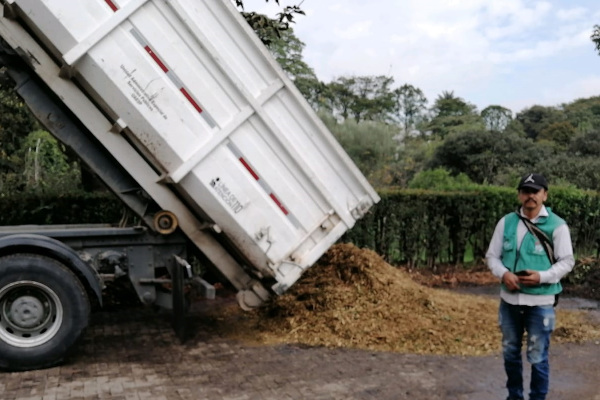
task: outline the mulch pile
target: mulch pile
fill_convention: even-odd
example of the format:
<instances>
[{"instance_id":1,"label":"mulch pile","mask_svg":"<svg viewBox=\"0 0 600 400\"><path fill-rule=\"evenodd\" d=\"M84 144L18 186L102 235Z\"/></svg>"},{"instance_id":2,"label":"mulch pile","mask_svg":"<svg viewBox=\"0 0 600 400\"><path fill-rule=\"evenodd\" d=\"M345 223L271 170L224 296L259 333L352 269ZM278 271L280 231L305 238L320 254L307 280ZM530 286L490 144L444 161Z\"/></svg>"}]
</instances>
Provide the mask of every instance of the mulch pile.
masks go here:
<instances>
[{"instance_id":1,"label":"mulch pile","mask_svg":"<svg viewBox=\"0 0 600 400\"><path fill-rule=\"evenodd\" d=\"M482 296L458 293L424 286L413 279L410 274L385 262L378 254L370 250L358 248L351 244L339 244L334 246L283 295L272 299L264 308L242 315L237 311L230 311L234 318L225 318L222 327L235 322L235 326L221 331L227 336L261 344L294 343L317 346L342 347L423 354L480 355L498 353L500 346L500 337L497 321L498 300ZM587 320L584 313L558 310L557 328L553 337L554 342L575 342L600 338L600 327Z\"/></svg>"}]
</instances>

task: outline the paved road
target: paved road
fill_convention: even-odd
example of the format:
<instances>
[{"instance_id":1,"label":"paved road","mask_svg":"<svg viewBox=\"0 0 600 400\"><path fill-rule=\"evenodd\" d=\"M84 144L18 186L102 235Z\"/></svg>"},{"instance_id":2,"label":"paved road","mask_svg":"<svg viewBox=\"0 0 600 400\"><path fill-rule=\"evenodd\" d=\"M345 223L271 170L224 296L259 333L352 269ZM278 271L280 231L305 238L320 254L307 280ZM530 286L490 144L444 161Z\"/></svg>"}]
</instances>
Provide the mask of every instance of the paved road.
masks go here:
<instances>
[{"instance_id":1,"label":"paved road","mask_svg":"<svg viewBox=\"0 0 600 400\"><path fill-rule=\"evenodd\" d=\"M201 314L193 314L196 335L184 345L179 343L170 327L168 316L145 309L131 309L118 312L102 312L94 315L91 325L77 351L63 366L43 370L17 373L0 373L0 398L4 400L121 399L222 399L226 400L281 399L379 399L450 400L454 399L493 400L505 398L501 361L498 356L478 357L423 356L340 349L308 348L295 345L255 347L222 338L211 332ZM593 343L581 345L554 345L552 352L553 385L550 400L600 400L600 345Z\"/></svg>"}]
</instances>

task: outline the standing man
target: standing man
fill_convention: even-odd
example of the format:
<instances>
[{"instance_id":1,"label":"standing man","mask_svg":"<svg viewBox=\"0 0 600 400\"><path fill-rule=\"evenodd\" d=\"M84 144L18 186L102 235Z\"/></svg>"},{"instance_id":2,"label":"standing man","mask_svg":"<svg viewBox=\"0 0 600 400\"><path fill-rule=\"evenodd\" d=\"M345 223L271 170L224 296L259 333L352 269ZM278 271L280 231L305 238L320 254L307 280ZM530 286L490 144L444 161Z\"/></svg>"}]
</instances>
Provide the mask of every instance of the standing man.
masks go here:
<instances>
[{"instance_id":1,"label":"standing man","mask_svg":"<svg viewBox=\"0 0 600 400\"><path fill-rule=\"evenodd\" d=\"M523 176L518 185L518 197L521 207L515 212L505 215L497 224L486 255L487 264L493 274L501 279L502 285L499 312L499 323L502 334L502 346L505 370L507 377L508 400L523 400L523 367L521 351L524 332L527 332L526 354L531 367L531 378L529 400L545 400L548 392L550 372L548 354L551 334L555 325L554 305L558 295L562 290L560 279L571 271L574 265L574 260L570 233L566 222L544 206L548 192L548 183L544 176L534 173Z\"/></svg>"}]
</instances>

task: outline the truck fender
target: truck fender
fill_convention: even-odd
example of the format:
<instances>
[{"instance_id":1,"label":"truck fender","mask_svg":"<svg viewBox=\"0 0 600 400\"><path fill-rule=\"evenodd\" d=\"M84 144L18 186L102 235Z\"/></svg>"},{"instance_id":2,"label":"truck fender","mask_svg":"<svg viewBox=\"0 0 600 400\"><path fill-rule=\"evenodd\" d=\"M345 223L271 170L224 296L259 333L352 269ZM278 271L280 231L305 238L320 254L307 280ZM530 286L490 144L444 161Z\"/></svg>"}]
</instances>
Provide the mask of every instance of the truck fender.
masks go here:
<instances>
[{"instance_id":1,"label":"truck fender","mask_svg":"<svg viewBox=\"0 0 600 400\"><path fill-rule=\"evenodd\" d=\"M90 294L94 293L100 307L102 305L102 288L103 284L101 278L93 268L82 260L73 249L61 242L53 238L41 235L31 234L15 234L0 238L0 256L18 253L26 253L43 255L54 259L60 262L73 271Z\"/></svg>"}]
</instances>

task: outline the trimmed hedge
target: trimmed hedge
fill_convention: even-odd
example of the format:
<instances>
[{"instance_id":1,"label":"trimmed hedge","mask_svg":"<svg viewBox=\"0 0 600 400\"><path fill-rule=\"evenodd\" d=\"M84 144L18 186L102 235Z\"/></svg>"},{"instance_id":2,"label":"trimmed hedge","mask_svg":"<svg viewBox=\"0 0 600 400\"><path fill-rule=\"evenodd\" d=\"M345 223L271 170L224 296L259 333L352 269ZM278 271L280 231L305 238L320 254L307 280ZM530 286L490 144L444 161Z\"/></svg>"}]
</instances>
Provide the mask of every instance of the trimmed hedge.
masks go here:
<instances>
[{"instance_id":1,"label":"trimmed hedge","mask_svg":"<svg viewBox=\"0 0 600 400\"><path fill-rule=\"evenodd\" d=\"M0 225L47 224L72 224L95 223L108 223L117 224L122 217L125 209L120 200L110 193L70 193L58 195L46 195L42 196L31 194L18 194L0 197Z\"/></svg>"},{"instance_id":2,"label":"trimmed hedge","mask_svg":"<svg viewBox=\"0 0 600 400\"><path fill-rule=\"evenodd\" d=\"M488 186L481 186L456 192L401 189L380 191L381 201L341 239L374 250L392 264L425 265L432 267L438 263L460 264L483 259L496 223L502 216L519 207L515 189ZM29 194L0 197L0 225L46 224L118 223L125 211L124 205L112 193L80 193L40 197ZM596 254L600 237L600 197L599 193L563 188L551 188L546 204L569 223L575 252L579 257Z\"/></svg>"},{"instance_id":3,"label":"trimmed hedge","mask_svg":"<svg viewBox=\"0 0 600 400\"><path fill-rule=\"evenodd\" d=\"M359 246L373 249L391 263L415 266L426 264L429 268L438 263L462 264L466 261L479 261L483 259L496 224L503 215L516 209L519 205L515 189L482 186L475 189L453 192L436 192L421 190L384 190L380 192L381 201L341 239L352 242ZM600 236L600 197L598 193L562 188L551 188L546 205L566 220L570 228L575 252L580 256L596 253Z\"/></svg>"}]
</instances>

